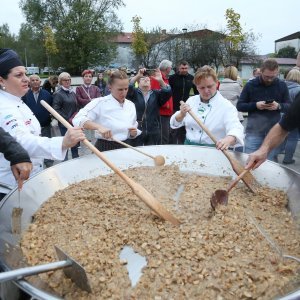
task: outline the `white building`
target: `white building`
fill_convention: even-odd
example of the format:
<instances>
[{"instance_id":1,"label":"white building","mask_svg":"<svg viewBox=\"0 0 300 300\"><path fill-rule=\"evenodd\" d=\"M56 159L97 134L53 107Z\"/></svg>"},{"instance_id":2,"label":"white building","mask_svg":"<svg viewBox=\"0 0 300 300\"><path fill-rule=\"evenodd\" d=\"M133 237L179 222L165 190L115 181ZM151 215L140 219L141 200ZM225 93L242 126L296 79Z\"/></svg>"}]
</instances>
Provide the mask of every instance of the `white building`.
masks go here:
<instances>
[{"instance_id":1,"label":"white building","mask_svg":"<svg viewBox=\"0 0 300 300\"><path fill-rule=\"evenodd\" d=\"M300 49L300 31L297 32L292 34L284 37L277 40L275 40L275 53L278 53L279 50L288 46L296 48L295 49L297 53Z\"/></svg>"}]
</instances>

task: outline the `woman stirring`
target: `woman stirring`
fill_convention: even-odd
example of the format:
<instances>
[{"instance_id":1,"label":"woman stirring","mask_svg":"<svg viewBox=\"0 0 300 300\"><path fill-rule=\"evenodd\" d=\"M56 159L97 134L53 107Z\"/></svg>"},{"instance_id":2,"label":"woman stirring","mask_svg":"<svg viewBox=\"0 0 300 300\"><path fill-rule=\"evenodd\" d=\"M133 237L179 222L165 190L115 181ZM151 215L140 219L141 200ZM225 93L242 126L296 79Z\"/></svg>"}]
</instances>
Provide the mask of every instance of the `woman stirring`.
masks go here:
<instances>
[{"instance_id":1,"label":"woman stirring","mask_svg":"<svg viewBox=\"0 0 300 300\"><path fill-rule=\"evenodd\" d=\"M197 116L206 126L216 138L218 141L216 145L217 149L224 150L234 146L240 146L244 144L244 138L243 127L239 120L237 109L217 91L217 76L214 70L208 66L204 66L197 71L194 77L194 82L200 95L191 96L185 103L180 105L180 110L175 113L171 118L170 123L171 127L175 129L185 126L187 132L186 137L185 144L188 145L215 146L213 142L209 137L188 113L189 110L193 111Z\"/></svg>"},{"instance_id":2,"label":"woman stirring","mask_svg":"<svg viewBox=\"0 0 300 300\"><path fill-rule=\"evenodd\" d=\"M57 137L49 138L40 136L41 132L41 128L39 123L33 113L25 103L20 98L25 95L28 90L29 79L26 75L26 70L16 53L10 49L0 49L0 122L0 126L20 143L28 153L33 165L31 176L35 174L43 169L43 162L44 158L62 160L65 156L67 149L85 138L84 134L80 128L69 129L64 137ZM1 182L7 185L15 186L16 182L10 167L10 163L4 158L3 154L0 154L0 174ZM9 191L0 187L0 193L7 193Z\"/></svg>"},{"instance_id":3,"label":"woman stirring","mask_svg":"<svg viewBox=\"0 0 300 300\"><path fill-rule=\"evenodd\" d=\"M125 147L110 139L113 137L116 139L130 144L131 140L141 133L137 129L136 112L135 105L130 101L125 98L128 90L129 82L127 74L123 71L118 70L112 73L109 78L108 82L111 92L111 94L107 96L95 99L80 110L73 120L74 125L83 127L85 129L96 130L96 136L97 140L95 146L101 151L111 150Z\"/></svg>"}]
</instances>

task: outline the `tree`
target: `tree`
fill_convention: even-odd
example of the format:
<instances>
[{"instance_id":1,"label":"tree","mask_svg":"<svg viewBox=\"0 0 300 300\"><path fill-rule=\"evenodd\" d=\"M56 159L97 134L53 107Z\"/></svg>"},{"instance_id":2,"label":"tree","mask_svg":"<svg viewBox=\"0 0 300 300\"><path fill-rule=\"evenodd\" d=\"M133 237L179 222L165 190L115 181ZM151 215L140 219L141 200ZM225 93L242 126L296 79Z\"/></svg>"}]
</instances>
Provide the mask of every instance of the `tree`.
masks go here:
<instances>
[{"instance_id":1,"label":"tree","mask_svg":"<svg viewBox=\"0 0 300 300\"><path fill-rule=\"evenodd\" d=\"M59 51L57 47L54 35L51 27L49 26L45 26L44 31L44 44L48 61L47 66L49 67L51 66L50 61L51 54L52 55L54 55L58 53ZM50 74L50 67L49 69L48 68Z\"/></svg>"},{"instance_id":2,"label":"tree","mask_svg":"<svg viewBox=\"0 0 300 300\"><path fill-rule=\"evenodd\" d=\"M276 55L276 57L281 58L295 58L297 57L297 53L295 48L290 46L286 46L286 47L280 49Z\"/></svg>"},{"instance_id":3,"label":"tree","mask_svg":"<svg viewBox=\"0 0 300 300\"><path fill-rule=\"evenodd\" d=\"M4 25L0 26L0 48L15 48L16 42L16 37L12 34L10 33L8 24L2 24Z\"/></svg>"},{"instance_id":4,"label":"tree","mask_svg":"<svg viewBox=\"0 0 300 300\"><path fill-rule=\"evenodd\" d=\"M223 58L223 65L230 64L234 64L238 68L242 58L246 58L251 57L255 55L255 48L254 44L258 37L251 30L246 33L244 33L241 26L239 22L240 18L240 14L237 13L231 8L227 9L225 15L227 22L226 30L223 32L227 37L221 48L223 53L221 57Z\"/></svg>"},{"instance_id":5,"label":"tree","mask_svg":"<svg viewBox=\"0 0 300 300\"><path fill-rule=\"evenodd\" d=\"M57 48L60 51L52 58L53 66L65 66L69 72L78 74L85 68L98 65L104 65L111 61L116 54L116 46L113 42L114 38L121 29L121 24L114 11L116 9L124 5L123 0L54 0L50 1L44 0L21 0L21 7L28 23L33 29L42 34L47 25L51 28L53 33ZM47 52L45 46L43 51Z\"/></svg>"},{"instance_id":6,"label":"tree","mask_svg":"<svg viewBox=\"0 0 300 300\"><path fill-rule=\"evenodd\" d=\"M141 17L137 16L136 16L132 18L131 22L133 22L133 39L132 48L137 60L137 64L139 65L143 63L143 56L145 56L148 52L148 46L145 39L145 34L140 24L141 20Z\"/></svg>"}]
</instances>

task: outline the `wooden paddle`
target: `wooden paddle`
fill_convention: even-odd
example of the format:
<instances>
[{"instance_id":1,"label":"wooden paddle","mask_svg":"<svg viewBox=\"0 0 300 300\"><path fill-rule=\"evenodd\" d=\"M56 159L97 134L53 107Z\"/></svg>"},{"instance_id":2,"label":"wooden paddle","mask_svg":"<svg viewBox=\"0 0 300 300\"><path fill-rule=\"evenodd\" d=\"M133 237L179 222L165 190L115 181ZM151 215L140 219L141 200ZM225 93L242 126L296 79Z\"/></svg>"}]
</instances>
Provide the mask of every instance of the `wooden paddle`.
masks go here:
<instances>
[{"instance_id":1,"label":"wooden paddle","mask_svg":"<svg viewBox=\"0 0 300 300\"><path fill-rule=\"evenodd\" d=\"M165 163L165 159L162 155L154 156L151 155L126 143L122 141L118 140L114 138L112 138L112 140L124 146L140 153L153 159L156 166L163 166Z\"/></svg>"},{"instance_id":2,"label":"wooden paddle","mask_svg":"<svg viewBox=\"0 0 300 300\"><path fill-rule=\"evenodd\" d=\"M126 175L109 160L105 156L102 152L101 152L91 143L87 139L83 139L83 143L95 154L109 167L118 175L125 181L125 183L129 185L135 195L139 197L148 207L154 211L154 213L163 219L168 221L175 225L179 225L181 222L169 212L165 209L163 205L158 201L143 187L139 184L135 182ZM42 99L40 102L48 111L50 113L60 122L69 129L74 127L70 124L60 115L46 102Z\"/></svg>"},{"instance_id":3,"label":"wooden paddle","mask_svg":"<svg viewBox=\"0 0 300 300\"><path fill-rule=\"evenodd\" d=\"M222 150L223 153L229 161L231 165L234 172L238 175L239 175L244 171L244 167L235 159L233 158L227 150ZM200 120L191 109L188 112L191 116L201 128L202 128L215 144L217 144L217 140L212 134L209 130ZM258 184L257 182L251 173L252 172L247 172L243 178L242 176L242 179L246 186L253 192L255 192L255 188L253 186ZM181 104L185 103L182 101L180 101L180 105Z\"/></svg>"}]
</instances>

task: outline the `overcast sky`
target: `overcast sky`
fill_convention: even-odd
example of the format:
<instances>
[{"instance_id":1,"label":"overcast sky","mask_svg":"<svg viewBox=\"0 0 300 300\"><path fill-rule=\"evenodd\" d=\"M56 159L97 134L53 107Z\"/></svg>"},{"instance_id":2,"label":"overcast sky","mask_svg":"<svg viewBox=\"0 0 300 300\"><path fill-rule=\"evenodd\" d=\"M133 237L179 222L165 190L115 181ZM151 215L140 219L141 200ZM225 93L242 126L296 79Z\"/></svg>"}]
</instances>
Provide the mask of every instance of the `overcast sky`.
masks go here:
<instances>
[{"instance_id":1,"label":"overcast sky","mask_svg":"<svg viewBox=\"0 0 300 300\"><path fill-rule=\"evenodd\" d=\"M273 1L269 0L216 0L212 1L194 0L175 0L171 1L163 0L122 0L126 3L126 8L121 8L117 13L123 23L124 31L131 32L133 27L131 20L133 16L137 15L142 18L141 25L144 30L149 30L155 27L159 26L164 29L169 30L176 27L179 29L193 27L196 25L206 25L207 28L213 30L224 29L226 25L225 12L227 8L232 8L241 15L240 23L245 31L252 30L256 34L261 34L260 40L256 43L259 54L266 54L274 51L274 41L290 34L300 31L300 21L299 17L300 5L300 0ZM11 32L17 34L21 23L25 21L18 4L20 0L0 0L1 7L0 14L0 24L7 23Z\"/></svg>"}]
</instances>

